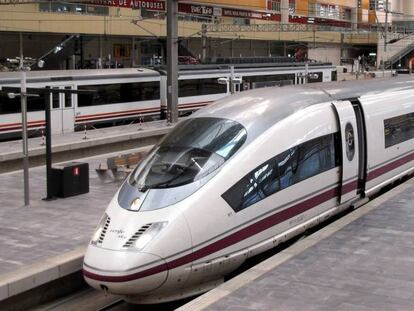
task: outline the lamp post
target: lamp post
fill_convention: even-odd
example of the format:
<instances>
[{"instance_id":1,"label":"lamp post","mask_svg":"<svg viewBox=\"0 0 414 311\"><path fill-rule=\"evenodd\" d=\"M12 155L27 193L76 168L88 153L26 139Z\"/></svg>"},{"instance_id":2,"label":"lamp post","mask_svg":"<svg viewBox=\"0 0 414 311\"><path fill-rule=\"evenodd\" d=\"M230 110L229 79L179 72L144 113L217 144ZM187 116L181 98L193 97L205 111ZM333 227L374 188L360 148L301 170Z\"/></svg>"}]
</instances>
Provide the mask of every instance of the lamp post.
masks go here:
<instances>
[{"instance_id":1,"label":"lamp post","mask_svg":"<svg viewBox=\"0 0 414 311\"><path fill-rule=\"evenodd\" d=\"M178 120L178 22L177 18L178 12L178 0L168 0L167 3L167 121L170 123L176 123Z\"/></svg>"}]
</instances>

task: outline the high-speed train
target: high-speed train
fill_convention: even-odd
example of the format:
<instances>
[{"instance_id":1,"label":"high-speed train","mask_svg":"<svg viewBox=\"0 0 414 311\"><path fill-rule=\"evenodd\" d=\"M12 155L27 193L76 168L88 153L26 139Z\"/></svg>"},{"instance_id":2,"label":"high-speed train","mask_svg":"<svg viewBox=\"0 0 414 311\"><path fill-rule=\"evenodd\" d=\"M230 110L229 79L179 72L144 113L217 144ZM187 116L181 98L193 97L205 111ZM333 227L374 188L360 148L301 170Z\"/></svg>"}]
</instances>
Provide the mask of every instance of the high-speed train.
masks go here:
<instances>
[{"instance_id":1,"label":"high-speed train","mask_svg":"<svg viewBox=\"0 0 414 311\"><path fill-rule=\"evenodd\" d=\"M160 68L156 70L144 68L129 68L123 69L43 71L33 71L27 73L27 87L44 87L48 86L53 88L75 90L93 90L94 94L54 94L51 98L52 133L65 133L83 129L97 124L110 125L127 121L130 122L139 118L158 118L165 112L167 104L167 82L165 71ZM218 84L218 78L229 78L231 72L228 65L203 65L189 66L180 66L178 81L179 87L179 112L183 114L200 108L230 94L230 88L228 84ZM236 87L241 90L277 84L301 84L305 82L306 67L304 63L283 63L279 64L241 64L235 65L235 75L244 81ZM10 98L6 92L0 92L0 139L4 138L20 137L21 127L21 110L20 97ZM45 123L44 119L45 95L28 97L28 128L35 134L39 134ZM336 79L336 67L329 63L310 63L308 67L308 73L312 78L307 82L328 82ZM0 88L9 86L20 87L21 74L17 72L0 73Z\"/></svg>"},{"instance_id":2,"label":"high-speed train","mask_svg":"<svg viewBox=\"0 0 414 311\"><path fill-rule=\"evenodd\" d=\"M85 279L92 287L123 296L125 300L137 303L153 303L174 300L204 292L221 283L226 275L236 269L248 258L265 251L348 208L359 206L385 186L414 172L414 78L397 78L390 79L292 86L251 90L230 96L204 108L179 123L149 154L146 158L130 175L113 198L102 218L89 245L84 259L83 272Z\"/></svg>"}]
</instances>

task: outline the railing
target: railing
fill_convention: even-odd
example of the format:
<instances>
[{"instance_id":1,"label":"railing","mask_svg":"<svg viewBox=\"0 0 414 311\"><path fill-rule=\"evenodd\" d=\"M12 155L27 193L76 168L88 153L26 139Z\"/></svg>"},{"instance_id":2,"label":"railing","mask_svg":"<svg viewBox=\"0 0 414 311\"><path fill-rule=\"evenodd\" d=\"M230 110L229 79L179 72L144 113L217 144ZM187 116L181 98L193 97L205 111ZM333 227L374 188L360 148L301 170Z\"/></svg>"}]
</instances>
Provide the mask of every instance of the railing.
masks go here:
<instances>
[{"instance_id":1,"label":"railing","mask_svg":"<svg viewBox=\"0 0 414 311\"><path fill-rule=\"evenodd\" d=\"M33 0L29 1L31 0L0 0L0 5L7 5L20 4L33 3L37 3L40 1Z\"/></svg>"},{"instance_id":2,"label":"railing","mask_svg":"<svg viewBox=\"0 0 414 311\"><path fill-rule=\"evenodd\" d=\"M364 27L358 27L356 30L351 27L343 27L328 25L293 23L287 24L258 24L244 25L222 24L206 24L207 32L302 32L325 31L332 31L336 32L339 30L342 32L353 32L362 33L371 32L384 33L386 28L382 25L364 25ZM397 33L405 35L409 33L413 33L414 29L409 29L398 26L388 26L388 32Z\"/></svg>"}]
</instances>

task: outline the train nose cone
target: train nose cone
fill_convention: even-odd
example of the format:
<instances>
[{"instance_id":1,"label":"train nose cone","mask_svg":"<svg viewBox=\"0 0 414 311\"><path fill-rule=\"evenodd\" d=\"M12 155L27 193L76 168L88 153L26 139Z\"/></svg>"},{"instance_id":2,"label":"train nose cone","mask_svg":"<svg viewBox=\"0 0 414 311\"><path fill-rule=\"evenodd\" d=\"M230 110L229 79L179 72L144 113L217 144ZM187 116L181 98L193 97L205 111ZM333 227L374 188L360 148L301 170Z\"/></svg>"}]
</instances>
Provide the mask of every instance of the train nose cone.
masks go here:
<instances>
[{"instance_id":1,"label":"train nose cone","mask_svg":"<svg viewBox=\"0 0 414 311\"><path fill-rule=\"evenodd\" d=\"M168 274L168 268L164 260L160 257L149 253L129 251L119 251L109 250L90 245L84 259L83 272L86 282L95 289L107 291L109 293L121 295L138 294L149 292L158 288L166 281Z\"/></svg>"}]
</instances>

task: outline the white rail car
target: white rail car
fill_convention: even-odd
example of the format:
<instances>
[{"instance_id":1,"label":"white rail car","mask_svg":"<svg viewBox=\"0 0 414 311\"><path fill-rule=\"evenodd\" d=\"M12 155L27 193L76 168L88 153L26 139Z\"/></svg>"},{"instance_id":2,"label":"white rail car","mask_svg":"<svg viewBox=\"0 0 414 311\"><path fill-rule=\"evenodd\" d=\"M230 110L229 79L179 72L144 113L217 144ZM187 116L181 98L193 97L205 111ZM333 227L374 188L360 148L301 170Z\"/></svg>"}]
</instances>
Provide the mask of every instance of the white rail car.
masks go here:
<instances>
[{"instance_id":1,"label":"white rail car","mask_svg":"<svg viewBox=\"0 0 414 311\"><path fill-rule=\"evenodd\" d=\"M383 80L320 84L253 90L230 96L200 110L177 125L128 178L113 198L98 226L86 253L83 266L85 279L93 287L123 296L128 301L146 303L174 300L204 292L222 282L223 277L241 265L247 258L269 249L338 213L367 199L389 183L414 172L414 78L395 78Z\"/></svg>"},{"instance_id":2,"label":"white rail car","mask_svg":"<svg viewBox=\"0 0 414 311\"><path fill-rule=\"evenodd\" d=\"M92 90L97 93L88 95L82 94L69 96L62 94L56 94L52 96L52 133L58 133L71 132L83 129L84 125L90 126L99 123L109 125L115 124L125 120L132 120L142 117L150 116L159 118L161 113L166 111L166 76L163 72L147 69L107 69L101 70L32 71L27 73L27 87L47 87L77 90ZM230 94L229 85L219 85L216 79L230 76L230 69L207 66L202 68L181 69L179 75L179 112L183 113L197 109ZM305 65L296 64L289 67L276 67L252 68L248 66L236 69L236 74L244 79L244 88L255 87L255 83L276 83L288 80L294 83L304 83ZM6 93L0 93L0 139L16 136L20 136L21 124L20 101L19 97L12 99L8 97ZM30 130L38 131L44 127L44 110L45 100L44 96L28 97L28 125ZM308 81L331 81L335 71L335 67L328 65L321 65L315 64L309 67L309 73L313 79ZM20 73L0 73L0 87L9 86L20 87Z\"/></svg>"}]
</instances>

